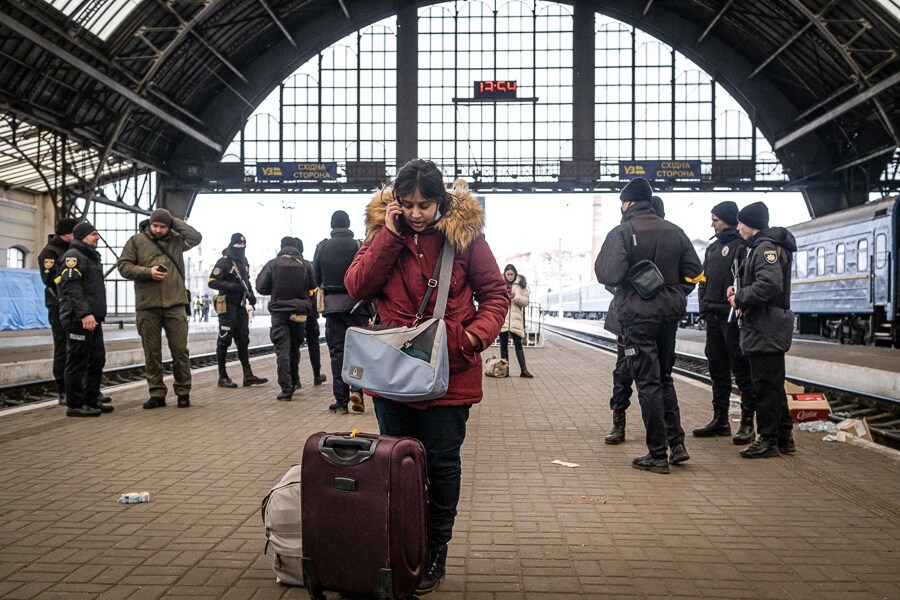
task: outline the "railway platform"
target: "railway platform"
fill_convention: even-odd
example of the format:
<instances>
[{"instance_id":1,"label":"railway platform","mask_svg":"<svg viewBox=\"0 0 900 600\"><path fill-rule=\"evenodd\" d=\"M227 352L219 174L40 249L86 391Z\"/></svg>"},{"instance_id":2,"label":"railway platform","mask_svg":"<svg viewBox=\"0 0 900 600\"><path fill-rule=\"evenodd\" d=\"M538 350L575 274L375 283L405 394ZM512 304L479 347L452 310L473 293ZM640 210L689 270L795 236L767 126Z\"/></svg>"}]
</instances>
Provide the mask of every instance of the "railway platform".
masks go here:
<instances>
[{"instance_id":1,"label":"railway platform","mask_svg":"<svg viewBox=\"0 0 900 600\"><path fill-rule=\"evenodd\" d=\"M824 442L820 433L796 432L797 454L762 460L743 460L729 438L686 438L691 460L665 476L634 470L629 461L646 452L638 406L629 408L626 443L615 447L602 444L612 422L608 402L614 357L609 353L548 333L543 347L526 350L534 379L485 379L485 401L473 408L463 455L463 487L446 580L433 599L619 598L900 599L900 459L895 451L863 445ZM277 385L227 390L215 388L215 368L195 370L191 408L141 409L146 387L142 381L105 389L114 399L115 412L92 419L65 418L63 408L49 405L0 415L0 597L7 599L153 599L157 598L302 599L306 590L277 585L266 555L259 501L299 457L306 437L315 431L377 430L374 414L338 415L328 412L330 382L314 388L305 354L301 361L303 387L292 402L276 402ZM677 376L684 429L707 422L711 410L708 386ZM149 491L151 502L126 506L116 502L121 492ZM254 357L254 371L274 380L274 357ZM348 540L348 560L364 546L366 540Z\"/></svg>"}]
</instances>

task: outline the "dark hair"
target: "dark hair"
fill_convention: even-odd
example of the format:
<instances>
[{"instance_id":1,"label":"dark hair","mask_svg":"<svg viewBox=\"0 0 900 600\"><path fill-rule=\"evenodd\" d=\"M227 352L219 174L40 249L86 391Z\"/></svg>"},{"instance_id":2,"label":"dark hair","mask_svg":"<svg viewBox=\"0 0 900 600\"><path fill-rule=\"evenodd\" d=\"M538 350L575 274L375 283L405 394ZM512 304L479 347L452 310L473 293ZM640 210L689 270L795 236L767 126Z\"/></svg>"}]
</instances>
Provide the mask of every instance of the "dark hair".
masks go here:
<instances>
[{"instance_id":1,"label":"dark hair","mask_svg":"<svg viewBox=\"0 0 900 600\"><path fill-rule=\"evenodd\" d=\"M439 210L444 215L448 210L452 196L446 189L441 172L435 163L429 160L415 159L402 166L392 184L394 198L398 200L410 196L417 190L427 199L437 201Z\"/></svg>"}]
</instances>

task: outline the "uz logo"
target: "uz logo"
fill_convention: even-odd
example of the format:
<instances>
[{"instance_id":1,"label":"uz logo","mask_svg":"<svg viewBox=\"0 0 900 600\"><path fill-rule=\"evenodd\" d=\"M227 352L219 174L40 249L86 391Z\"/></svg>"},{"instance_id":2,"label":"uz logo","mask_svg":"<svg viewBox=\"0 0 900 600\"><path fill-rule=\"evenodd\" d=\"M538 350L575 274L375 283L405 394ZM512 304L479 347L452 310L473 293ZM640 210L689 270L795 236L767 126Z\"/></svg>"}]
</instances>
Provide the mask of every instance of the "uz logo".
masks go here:
<instances>
[{"instance_id":1,"label":"uz logo","mask_svg":"<svg viewBox=\"0 0 900 600\"><path fill-rule=\"evenodd\" d=\"M356 379L361 379L364 369L360 366L351 366L348 373L349 377Z\"/></svg>"}]
</instances>

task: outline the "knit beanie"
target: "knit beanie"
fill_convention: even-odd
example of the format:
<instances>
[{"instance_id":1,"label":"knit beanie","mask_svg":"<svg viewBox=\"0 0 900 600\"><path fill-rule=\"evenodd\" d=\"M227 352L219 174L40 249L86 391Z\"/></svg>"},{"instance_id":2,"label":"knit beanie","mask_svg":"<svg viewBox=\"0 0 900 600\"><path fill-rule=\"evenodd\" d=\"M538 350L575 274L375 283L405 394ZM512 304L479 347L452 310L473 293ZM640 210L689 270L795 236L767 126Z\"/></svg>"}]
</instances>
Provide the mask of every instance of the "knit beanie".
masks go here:
<instances>
[{"instance_id":1,"label":"knit beanie","mask_svg":"<svg viewBox=\"0 0 900 600\"><path fill-rule=\"evenodd\" d=\"M334 212L331 218L331 229L340 228L350 228L350 219L348 214L345 211L339 210Z\"/></svg>"},{"instance_id":2,"label":"knit beanie","mask_svg":"<svg viewBox=\"0 0 900 600\"><path fill-rule=\"evenodd\" d=\"M92 233L96 231L96 229L92 224L87 221L82 221L76 225L72 231L74 239L78 240L82 240L86 237Z\"/></svg>"},{"instance_id":3,"label":"knit beanie","mask_svg":"<svg viewBox=\"0 0 900 600\"><path fill-rule=\"evenodd\" d=\"M234 246L237 244L246 244L246 240L244 236L240 233L234 233L231 237L230 246Z\"/></svg>"},{"instance_id":4,"label":"knit beanie","mask_svg":"<svg viewBox=\"0 0 900 600\"><path fill-rule=\"evenodd\" d=\"M161 223L167 226L167 227L171 227L172 223L172 217L171 213L167 210L163 208L158 208L152 212L150 219L151 224L155 222Z\"/></svg>"},{"instance_id":5,"label":"knit beanie","mask_svg":"<svg viewBox=\"0 0 900 600\"><path fill-rule=\"evenodd\" d=\"M660 197L656 196L652 196L651 201L651 205L654 211L659 218L665 218L665 213L664 202Z\"/></svg>"},{"instance_id":6,"label":"knit beanie","mask_svg":"<svg viewBox=\"0 0 900 600\"><path fill-rule=\"evenodd\" d=\"M624 202L629 201L651 201L653 190L648 180L644 178L638 177L629 182L622 190L620 194L620 201Z\"/></svg>"},{"instance_id":7,"label":"knit beanie","mask_svg":"<svg viewBox=\"0 0 900 600\"><path fill-rule=\"evenodd\" d=\"M711 213L727 224L732 226L736 226L738 221L738 208L735 202L731 201L723 201L712 208Z\"/></svg>"},{"instance_id":8,"label":"knit beanie","mask_svg":"<svg viewBox=\"0 0 900 600\"><path fill-rule=\"evenodd\" d=\"M768 227L769 215L767 206L762 202L755 202L744 207L738 214L737 220L741 223L755 229L761 230Z\"/></svg>"},{"instance_id":9,"label":"knit beanie","mask_svg":"<svg viewBox=\"0 0 900 600\"><path fill-rule=\"evenodd\" d=\"M72 234L75 227L79 222L76 218L64 218L57 223L55 227L55 234L59 236L65 235Z\"/></svg>"},{"instance_id":10,"label":"knit beanie","mask_svg":"<svg viewBox=\"0 0 900 600\"><path fill-rule=\"evenodd\" d=\"M296 243L295 238L288 236L282 238L280 244L282 249L289 246L296 247Z\"/></svg>"},{"instance_id":11,"label":"knit beanie","mask_svg":"<svg viewBox=\"0 0 900 600\"><path fill-rule=\"evenodd\" d=\"M298 249L301 254L303 253L304 249L303 243L301 239L294 237L293 239L295 247Z\"/></svg>"}]
</instances>

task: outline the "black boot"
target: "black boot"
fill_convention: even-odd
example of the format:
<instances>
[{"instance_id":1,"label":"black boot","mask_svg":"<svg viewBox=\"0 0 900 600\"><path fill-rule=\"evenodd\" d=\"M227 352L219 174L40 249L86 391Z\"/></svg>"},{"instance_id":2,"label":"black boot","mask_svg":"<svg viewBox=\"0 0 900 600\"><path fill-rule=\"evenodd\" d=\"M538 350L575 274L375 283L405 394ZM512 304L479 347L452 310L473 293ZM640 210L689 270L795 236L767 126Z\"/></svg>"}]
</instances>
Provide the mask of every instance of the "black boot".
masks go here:
<instances>
[{"instance_id":1,"label":"black boot","mask_svg":"<svg viewBox=\"0 0 900 600\"><path fill-rule=\"evenodd\" d=\"M222 388L238 388L237 384L232 381L227 375L222 376L220 375L217 385Z\"/></svg>"},{"instance_id":2,"label":"black boot","mask_svg":"<svg viewBox=\"0 0 900 600\"><path fill-rule=\"evenodd\" d=\"M516 346L515 350L517 361L521 370L520 377L525 378L532 378L534 377L528 370L526 365L525 358L524 348L521 346Z\"/></svg>"},{"instance_id":3,"label":"black boot","mask_svg":"<svg viewBox=\"0 0 900 600\"><path fill-rule=\"evenodd\" d=\"M430 550L429 563L424 576L420 582L416 590L416 594L423 595L430 593L436 590L445 577L446 569L447 545L442 545Z\"/></svg>"},{"instance_id":4,"label":"black boot","mask_svg":"<svg viewBox=\"0 0 900 600\"><path fill-rule=\"evenodd\" d=\"M740 456L744 458L754 459L755 458L764 458L781 455L776 437L767 438L760 436L748 447L740 451Z\"/></svg>"},{"instance_id":5,"label":"black boot","mask_svg":"<svg viewBox=\"0 0 900 600\"><path fill-rule=\"evenodd\" d=\"M264 384L268 382L268 378L261 378L254 375L248 365L243 370L243 386L248 387L254 385L259 385Z\"/></svg>"},{"instance_id":6,"label":"black boot","mask_svg":"<svg viewBox=\"0 0 900 600\"><path fill-rule=\"evenodd\" d=\"M742 411L740 426L738 431L732 439L734 445L743 445L752 443L755 439L754 422L754 413L751 411Z\"/></svg>"},{"instance_id":7,"label":"black boot","mask_svg":"<svg viewBox=\"0 0 900 600\"><path fill-rule=\"evenodd\" d=\"M724 409L716 407L714 409L714 417L706 426L692 430L693 436L698 437L702 437L731 436L732 432L730 424L728 421L728 415L727 408Z\"/></svg>"},{"instance_id":8,"label":"black boot","mask_svg":"<svg viewBox=\"0 0 900 600\"><path fill-rule=\"evenodd\" d=\"M314 375L313 381L313 385L315 386L319 386L327 381L327 377L325 375L319 374L318 375Z\"/></svg>"},{"instance_id":9,"label":"black boot","mask_svg":"<svg viewBox=\"0 0 900 600\"><path fill-rule=\"evenodd\" d=\"M613 411L613 427L609 434L605 437L604 441L606 444L615 445L622 443L625 439L626 411L621 409Z\"/></svg>"}]
</instances>

